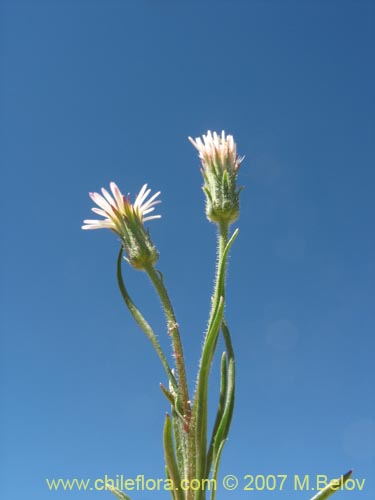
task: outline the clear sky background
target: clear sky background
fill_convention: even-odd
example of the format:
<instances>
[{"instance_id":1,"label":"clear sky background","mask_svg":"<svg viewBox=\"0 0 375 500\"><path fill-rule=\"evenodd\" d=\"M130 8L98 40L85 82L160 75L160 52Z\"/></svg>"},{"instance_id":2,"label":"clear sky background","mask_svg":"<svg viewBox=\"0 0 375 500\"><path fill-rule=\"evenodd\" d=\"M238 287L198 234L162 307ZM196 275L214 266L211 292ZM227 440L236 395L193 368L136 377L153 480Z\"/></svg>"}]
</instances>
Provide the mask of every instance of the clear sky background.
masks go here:
<instances>
[{"instance_id":1,"label":"clear sky background","mask_svg":"<svg viewBox=\"0 0 375 500\"><path fill-rule=\"evenodd\" d=\"M224 128L235 136L240 154L246 155L238 178L242 185L240 234L232 250L229 269L227 314L237 355L238 375L237 399L231 434L223 455L221 475L236 474L244 487L244 474L290 474L284 492L226 492L220 487L218 498L309 499L313 493L292 491L293 474L326 474L333 478L354 467L356 479L367 479L363 491L337 493L336 499L375 499L374 342L374 64L375 4L370 1L80 1L4 1L2 5L2 173L1 420L1 499L12 500L111 498L110 493L48 492L44 478L137 476L165 477L161 435L167 404L157 385L166 378L154 352L125 309L116 286L115 264L119 243L110 231L82 232L80 227L93 205L87 194L115 181L125 193L137 193L143 183L162 191L161 220L148 223L161 255L159 264L173 299L184 342L192 389L207 315L214 272L215 227L205 220L198 157L186 137ZM159 334L166 351L169 347L160 306L144 274L124 267L128 287ZM133 499L168 498L168 493L137 492ZM217 358L212 381L211 416L216 402Z\"/></svg>"}]
</instances>

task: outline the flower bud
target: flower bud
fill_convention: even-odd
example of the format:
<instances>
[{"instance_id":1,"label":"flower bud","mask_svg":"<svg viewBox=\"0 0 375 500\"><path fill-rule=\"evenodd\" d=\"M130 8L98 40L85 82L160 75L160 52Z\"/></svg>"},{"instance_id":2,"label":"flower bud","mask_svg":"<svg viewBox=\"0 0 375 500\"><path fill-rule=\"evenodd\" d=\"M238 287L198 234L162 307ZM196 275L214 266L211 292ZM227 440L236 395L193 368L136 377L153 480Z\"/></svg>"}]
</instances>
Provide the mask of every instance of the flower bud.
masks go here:
<instances>
[{"instance_id":1,"label":"flower bud","mask_svg":"<svg viewBox=\"0 0 375 500\"><path fill-rule=\"evenodd\" d=\"M189 137L190 141L198 151L202 166L201 170L204 181L203 189L206 196L206 214L208 219L215 223L225 223L230 224L238 218L240 209L239 204L239 196L241 189L237 187L237 177L240 164L244 158L237 156L236 143L231 135L226 136L224 130L220 136L215 132L208 131L207 135L203 135L203 140L200 138L193 139Z\"/></svg>"}]
</instances>

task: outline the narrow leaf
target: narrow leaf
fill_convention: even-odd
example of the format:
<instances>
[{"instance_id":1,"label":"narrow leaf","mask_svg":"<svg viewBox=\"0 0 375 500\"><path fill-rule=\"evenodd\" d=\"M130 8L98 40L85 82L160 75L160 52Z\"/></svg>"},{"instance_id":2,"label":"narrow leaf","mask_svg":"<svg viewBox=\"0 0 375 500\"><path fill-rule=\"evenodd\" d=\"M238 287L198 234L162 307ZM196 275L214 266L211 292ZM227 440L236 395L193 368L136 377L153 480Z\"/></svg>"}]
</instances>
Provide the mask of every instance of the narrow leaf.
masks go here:
<instances>
[{"instance_id":1,"label":"narrow leaf","mask_svg":"<svg viewBox=\"0 0 375 500\"><path fill-rule=\"evenodd\" d=\"M211 468L213 451L214 441L216 433L221 421L224 412L227 388L227 369L226 354L227 353L223 352L221 360L221 371L220 388L220 392L218 408L212 432L212 435L207 455L207 464L206 469L207 475L209 475Z\"/></svg>"},{"instance_id":2,"label":"narrow leaf","mask_svg":"<svg viewBox=\"0 0 375 500\"><path fill-rule=\"evenodd\" d=\"M158 341L157 337L152 328L135 305L126 289L122 273L122 263L123 247L121 246L118 256L117 263L117 279L119 288L125 303L133 317L137 323L146 335L152 344L161 362L174 389L178 390L176 380L169 366L163 351Z\"/></svg>"},{"instance_id":3,"label":"narrow leaf","mask_svg":"<svg viewBox=\"0 0 375 500\"><path fill-rule=\"evenodd\" d=\"M169 477L170 477L174 485L175 496L177 500L184 500L183 493L180 487L180 483L181 485L179 470L176 461L173 442L171 420L168 414L166 415L163 436L165 459L168 470Z\"/></svg>"},{"instance_id":4,"label":"narrow leaf","mask_svg":"<svg viewBox=\"0 0 375 500\"><path fill-rule=\"evenodd\" d=\"M131 500L129 496L126 495L126 494L115 488L110 486L108 486L109 491L115 495L118 499L123 500Z\"/></svg>"},{"instance_id":5,"label":"narrow leaf","mask_svg":"<svg viewBox=\"0 0 375 500\"><path fill-rule=\"evenodd\" d=\"M216 342L223 316L224 301L221 296L218 308L216 309L203 349L197 387L196 398L194 406L194 415L193 415L196 432L197 478L201 479L205 477L206 471L207 422L208 381L208 380Z\"/></svg>"},{"instance_id":6,"label":"narrow leaf","mask_svg":"<svg viewBox=\"0 0 375 500\"><path fill-rule=\"evenodd\" d=\"M231 335L224 319L222 325L222 330L228 353L228 361L226 391L223 404L223 408L213 429L212 438L207 458L207 473L209 473L212 462L213 464L213 474L217 474L220 462L221 454L226 441L231 423L234 405L235 389L235 365L234 354L230 336Z\"/></svg>"},{"instance_id":7,"label":"narrow leaf","mask_svg":"<svg viewBox=\"0 0 375 500\"><path fill-rule=\"evenodd\" d=\"M177 464L179 472L181 478L185 477L185 470L187 462L187 453L185 437L184 428L184 422L180 415L177 414L176 410L172 408L172 423L174 439L176 454Z\"/></svg>"},{"instance_id":8,"label":"narrow leaf","mask_svg":"<svg viewBox=\"0 0 375 500\"><path fill-rule=\"evenodd\" d=\"M322 490L313 497L312 496L311 500L325 500L331 496L333 494L340 489L341 486L345 484L352 474L352 469L345 474L341 476L337 479L332 480L329 485L328 485Z\"/></svg>"},{"instance_id":9,"label":"narrow leaf","mask_svg":"<svg viewBox=\"0 0 375 500\"><path fill-rule=\"evenodd\" d=\"M225 441L228 435L233 413L235 393L235 362L233 349L229 329L224 319L222 325L222 330L228 354L228 381L226 398L222 421L220 423L215 439L215 449L217 450L222 440Z\"/></svg>"},{"instance_id":10,"label":"narrow leaf","mask_svg":"<svg viewBox=\"0 0 375 500\"><path fill-rule=\"evenodd\" d=\"M216 455L213 466L213 472L212 474L213 484L217 484L218 470L222 452L224 447L225 442L223 441L219 447L219 448ZM211 500L215 500L216 496L216 488L213 488L211 494Z\"/></svg>"},{"instance_id":11,"label":"narrow leaf","mask_svg":"<svg viewBox=\"0 0 375 500\"><path fill-rule=\"evenodd\" d=\"M160 388L162 392L165 396L171 405L174 406L175 404L175 399L171 392L166 389L162 383L160 383Z\"/></svg>"},{"instance_id":12,"label":"narrow leaf","mask_svg":"<svg viewBox=\"0 0 375 500\"><path fill-rule=\"evenodd\" d=\"M165 466L165 470L166 478L167 480L171 480L171 478L170 478L167 466ZM176 500L175 491L173 490L169 490L172 498L172 500Z\"/></svg>"}]
</instances>

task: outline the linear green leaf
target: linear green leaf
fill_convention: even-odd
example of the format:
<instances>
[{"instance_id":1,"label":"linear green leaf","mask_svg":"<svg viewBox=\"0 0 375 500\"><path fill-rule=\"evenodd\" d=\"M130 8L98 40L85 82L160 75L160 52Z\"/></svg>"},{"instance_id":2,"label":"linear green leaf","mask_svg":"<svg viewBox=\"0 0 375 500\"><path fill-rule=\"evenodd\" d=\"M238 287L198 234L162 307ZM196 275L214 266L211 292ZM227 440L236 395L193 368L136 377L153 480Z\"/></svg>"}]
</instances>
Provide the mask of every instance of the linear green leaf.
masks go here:
<instances>
[{"instance_id":1,"label":"linear green leaf","mask_svg":"<svg viewBox=\"0 0 375 500\"><path fill-rule=\"evenodd\" d=\"M214 452L216 452L221 442L226 440L228 435L233 413L235 393L235 359L229 329L224 319L222 325L222 330L228 354L228 376L227 393L225 403L225 408L223 414L223 416L218 428L215 439Z\"/></svg>"},{"instance_id":2,"label":"linear green leaf","mask_svg":"<svg viewBox=\"0 0 375 500\"><path fill-rule=\"evenodd\" d=\"M169 467L165 466L165 472L166 478L167 480L171 480L168 470L168 468ZM169 490L172 498L172 500L176 500L175 491L173 490Z\"/></svg>"},{"instance_id":3,"label":"linear green leaf","mask_svg":"<svg viewBox=\"0 0 375 500\"><path fill-rule=\"evenodd\" d=\"M223 298L221 296L218 308L216 310L207 336L202 355L197 388L194 421L196 432L197 473L196 478L200 480L204 478L206 473L206 457L207 435L207 412L208 390L208 379L212 361L213 353L223 316L224 304Z\"/></svg>"},{"instance_id":4,"label":"linear green leaf","mask_svg":"<svg viewBox=\"0 0 375 500\"><path fill-rule=\"evenodd\" d=\"M162 364L173 387L177 390L177 385L176 380L169 366L163 351L158 341L157 337L149 323L145 319L132 300L125 286L122 271L122 262L123 248L121 245L117 260L117 279L119 288L124 301L130 312L135 320L152 344Z\"/></svg>"},{"instance_id":5,"label":"linear green leaf","mask_svg":"<svg viewBox=\"0 0 375 500\"><path fill-rule=\"evenodd\" d=\"M117 489L110 486L108 488L110 492L114 494L118 499L123 500L131 500L129 496Z\"/></svg>"},{"instance_id":6,"label":"linear green leaf","mask_svg":"<svg viewBox=\"0 0 375 500\"><path fill-rule=\"evenodd\" d=\"M212 480L213 478L213 484L217 484L217 480L220 461L222 452L224 447L225 441L222 441L220 446L219 447L214 460L213 467ZM211 500L215 500L216 496L216 488L213 488L211 492Z\"/></svg>"},{"instance_id":7,"label":"linear green leaf","mask_svg":"<svg viewBox=\"0 0 375 500\"><path fill-rule=\"evenodd\" d=\"M187 451L184 431L183 427L184 423L183 420L172 406L172 423L174 439L176 454L177 464L180 476L180 478L184 478L187 474Z\"/></svg>"},{"instance_id":8,"label":"linear green leaf","mask_svg":"<svg viewBox=\"0 0 375 500\"><path fill-rule=\"evenodd\" d=\"M352 474L352 469L345 474L341 476L337 479L332 480L329 485L328 485L322 490L313 497L312 496L311 500L325 500L328 498L337 491L338 491L341 486L346 483L347 479L348 480Z\"/></svg>"},{"instance_id":9,"label":"linear green leaf","mask_svg":"<svg viewBox=\"0 0 375 500\"><path fill-rule=\"evenodd\" d=\"M176 461L173 442L171 419L167 413L165 421L163 436L165 459L168 471L168 474L172 481L173 481L176 500L184 500L183 492L180 488L181 481L178 467Z\"/></svg>"},{"instance_id":10,"label":"linear green leaf","mask_svg":"<svg viewBox=\"0 0 375 500\"><path fill-rule=\"evenodd\" d=\"M174 406L175 404L175 398L171 392L166 389L162 383L159 384L159 385L162 392L165 396L171 405Z\"/></svg>"},{"instance_id":11,"label":"linear green leaf","mask_svg":"<svg viewBox=\"0 0 375 500\"><path fill-rule=\"evenodd\" d=\"M212 432L209 448L208 449L206 470L208 476L211 469L213 452L214 442L216 433L221 421L224 412L225 404L227 389L227 369L226 354L227 353L223 352L221 360L221 370L220 387L220 391L218 407L216 416Z\"/></svg>"}]
</instances>

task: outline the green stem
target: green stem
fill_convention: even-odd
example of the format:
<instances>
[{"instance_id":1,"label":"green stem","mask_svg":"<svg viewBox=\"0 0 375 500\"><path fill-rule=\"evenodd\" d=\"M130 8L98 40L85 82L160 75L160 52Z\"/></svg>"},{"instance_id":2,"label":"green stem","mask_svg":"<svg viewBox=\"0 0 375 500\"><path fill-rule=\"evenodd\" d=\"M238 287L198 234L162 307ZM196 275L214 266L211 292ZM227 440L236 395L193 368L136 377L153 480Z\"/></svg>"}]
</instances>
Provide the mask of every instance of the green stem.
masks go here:
<instances>
[{"instance_id":1,"label":"green stem","mask_svg":"<svg viewBox=\"0 0 375 500\"><path fill-rule=\"evenodd\" d=\"M216 290L215 288L214 301L219 299L217 298L221 296L225 299L225 287L226 267L226 260L223 264L224 266L223 281L219 280L219 274L220 264L223 258L224 252L228 242L228 236L229 226L227 222L222 222L219 224L218 245L218 260L217 277Z\"/></svg>"},{"instance_id":2,"label":"green stem","mask_svg":"<svg viewBox=\"0 0 375 500\"><path fill-rule=\"evenodd\" d=\"M185 418L189 419L190 413L190 407L186 374L184 358L182 345L179 332L179 327L167 291L159 274L153 266L147 266L145 269L159 296L165 312L169 334L171 335L176 363L177 371L178 386Z\"/></svg>"},{"instance_id":3,"label":"green stem","mask_svg":"<svg viewBox=\"0 0 375 500\"><path fill-rule=\"evenodd\" d=\"M149 266L145 269L158 294L164 310L167 321L168 332L171 336L173 347L177 371L177 397L181 404L183 416L183 428L186 434L180 435L184 442L176 443L176 447L181 446L184 450L186 447L185 468L186 479L190 480L194 478L194 470L191 465L193 462L192 454L195 450L188 446L190 429L191 411L183 350L178 325L172 305L160 274L153 266ZM186 491L186 499L191 500L192 496L192 490Z\"/></svg>"}]
</instances>

